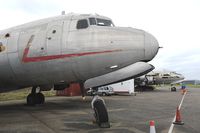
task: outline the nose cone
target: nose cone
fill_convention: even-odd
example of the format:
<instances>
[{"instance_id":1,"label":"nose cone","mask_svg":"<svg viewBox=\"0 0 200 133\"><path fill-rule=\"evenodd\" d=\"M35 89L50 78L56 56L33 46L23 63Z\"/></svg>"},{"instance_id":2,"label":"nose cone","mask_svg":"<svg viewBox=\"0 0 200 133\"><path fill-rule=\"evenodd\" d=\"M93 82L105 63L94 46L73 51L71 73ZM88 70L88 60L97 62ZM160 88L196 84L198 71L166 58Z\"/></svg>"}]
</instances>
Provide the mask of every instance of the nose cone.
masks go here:
<instances>
[{"instance_id":1,"label":"nose cone","mask_svg":"<svg viewBox=\"0 0 200 133\"><path fill-rule=\"evenodd\" d=\"M150 34L146 32L145 33L145 60L149 61L153 59L158 52L159 46L158 42L155 37Z\"/></svg>"},{"instance_id":2,"label":"nose cone","mask_svg":"<svg viewBox=\"0 0 200 133\"><path fill-rule=\"evenodd\" d=\"M184 79L186 78L182 75L179 75L179 79L183 80Z\"/></svg>"}]
</instances>

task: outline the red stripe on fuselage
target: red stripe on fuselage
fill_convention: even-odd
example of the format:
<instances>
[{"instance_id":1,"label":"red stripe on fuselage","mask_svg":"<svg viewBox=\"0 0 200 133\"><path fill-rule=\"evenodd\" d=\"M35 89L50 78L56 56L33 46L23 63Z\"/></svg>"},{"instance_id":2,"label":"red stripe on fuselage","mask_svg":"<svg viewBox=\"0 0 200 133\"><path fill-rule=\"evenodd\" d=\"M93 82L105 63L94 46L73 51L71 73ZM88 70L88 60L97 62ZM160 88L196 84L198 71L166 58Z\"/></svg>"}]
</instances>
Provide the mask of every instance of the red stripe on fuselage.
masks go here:
<instances>
[{"instance_id":1,"label":"red stripe on fuselage","mask_svg":"<svg viewBox=\"0 0 200 133\"><path fill-rule=\"evenodd\" d=\"M69 54L53 55L46 56L32 57L28 57L29 50L29 46L25 48L22 59L22 62L28 63L29 62L37 62L51 60L65 58L76 57L90 55L98 54L109 53L121 51L122 50L111 50L101 51L91 52L77 53Z\"/></svg>"}]
</instances>

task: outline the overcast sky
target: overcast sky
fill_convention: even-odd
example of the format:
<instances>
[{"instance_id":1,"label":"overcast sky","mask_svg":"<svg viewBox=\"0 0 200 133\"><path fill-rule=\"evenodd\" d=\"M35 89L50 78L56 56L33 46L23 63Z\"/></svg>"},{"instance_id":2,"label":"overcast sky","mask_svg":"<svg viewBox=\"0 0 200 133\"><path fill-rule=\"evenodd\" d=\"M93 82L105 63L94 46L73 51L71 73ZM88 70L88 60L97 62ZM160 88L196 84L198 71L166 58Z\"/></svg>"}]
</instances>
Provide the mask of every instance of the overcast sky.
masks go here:
<instances>
[{"instance_id":1,"label":"overcast sky","mask_svg":"<svg viewBox=\"0 0 200 133\"><path fill-rule=\"evenodd\" d=\"M0 0L0 30L4 29L21 24L34 20L53 16L60 15L62 10L65 10L66 13L74 12L75 13L97 13L111 18L116 26L130 27L142 29L152 34L156 37L160 44L164 48L160 50L157 56L151 62L158 70L163 69L172 70L178 72L182 74L188 79L200 79L200 0L70 0L4 0Z\"/></svg>"}]
</instances>

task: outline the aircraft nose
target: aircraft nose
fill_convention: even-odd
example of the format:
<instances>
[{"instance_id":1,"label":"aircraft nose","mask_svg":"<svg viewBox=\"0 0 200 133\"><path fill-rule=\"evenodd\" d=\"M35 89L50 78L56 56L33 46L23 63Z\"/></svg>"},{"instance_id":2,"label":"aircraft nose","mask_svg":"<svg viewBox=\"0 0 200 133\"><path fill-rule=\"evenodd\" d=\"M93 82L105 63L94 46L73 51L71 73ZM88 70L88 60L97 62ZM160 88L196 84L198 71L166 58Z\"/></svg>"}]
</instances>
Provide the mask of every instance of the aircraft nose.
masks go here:
<instances>
[{"instance_id":1,"label":"aircraft nose","mask_svg":"<svg viewBox=\"0 0 200 133\"><path fill-rule=\"evenodd\" d=\"M184 79L186 78L182 75L180 75L179 77L180 79Z\"/></svg>"},{"instance_id":2,"label":"aircraft nose","mask_svg":"<svg viewBox=\"0 0 200 133\"><path fill-rule=\"evenodd\" d=\"M152 35L146 32L145 33L145 60L149 61L153 59L158 52L159 48L159 44L155 37Z\"/></svg>"}]
</instances>

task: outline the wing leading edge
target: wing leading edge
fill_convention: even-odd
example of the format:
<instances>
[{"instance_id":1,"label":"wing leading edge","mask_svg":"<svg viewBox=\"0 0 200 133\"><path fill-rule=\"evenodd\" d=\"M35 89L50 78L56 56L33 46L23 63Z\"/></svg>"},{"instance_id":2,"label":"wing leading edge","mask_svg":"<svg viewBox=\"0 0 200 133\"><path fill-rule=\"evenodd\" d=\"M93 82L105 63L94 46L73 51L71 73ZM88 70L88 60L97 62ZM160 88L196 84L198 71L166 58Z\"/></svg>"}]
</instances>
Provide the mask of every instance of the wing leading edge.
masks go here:
<instances>
[{"instance_id":1,"label":"wing leading edge","mask_svg":"<svg viewBox=\"0 0 200 133\"><path fill-rule=\"evenodd\" d=\"M154 66L150 64L143 62L138 62L123 68L107 74L92 78L85 81L84 86L86 88L90 88L102 86L118 82L126 80L140 76L141 76L153 70L154 68Z\"/></svg>"}]
</instances>

